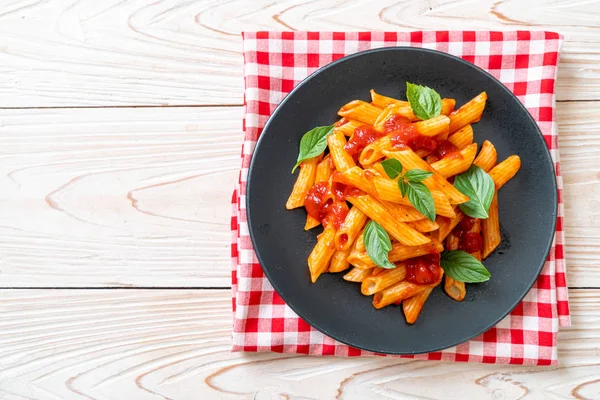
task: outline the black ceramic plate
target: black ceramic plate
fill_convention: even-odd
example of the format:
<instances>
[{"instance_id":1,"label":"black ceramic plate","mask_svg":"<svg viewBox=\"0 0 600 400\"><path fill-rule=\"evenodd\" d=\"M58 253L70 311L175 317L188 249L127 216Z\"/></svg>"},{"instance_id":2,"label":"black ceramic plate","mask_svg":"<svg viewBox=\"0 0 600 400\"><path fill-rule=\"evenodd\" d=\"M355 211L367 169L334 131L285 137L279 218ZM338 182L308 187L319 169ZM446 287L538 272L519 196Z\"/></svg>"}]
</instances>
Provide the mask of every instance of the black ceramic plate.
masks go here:
<instances>
[{"instance_id":1,"label":"black ceramic plate","mask_svg":"<svg viewBox=\"0 0 600 400\"><path fill-rule=\"evenodd\" d=\"M387 48L358 53L330 64L307 78L284 99L269 120L257 144L249 172L247 191L248 222L255 250L266 275L283 300L303 319L328 336L355 347L380 353L411 354L435 351L456 345L482 333L497 323L513 309L533 285L546 259L554 233L557 207L557 189L552 161L539 129L531 116L510 91L489 74L469 63L444 53L416 48ZM359 284L343 281L342 274L323 274L314 285L310 283L307 258L322 228L303 231L306 215L303 208L287 212L285 204L297 176L290 173L297 157L300 139L304 133L316 126L329 125L337 120L336 112L344 104L355 99L370 101L369 89L390 96L404 98L406 81L433 87L444 97L456 98L457 108L484 90L488 93L488 101L481 121L474 126L475 139L480 145L488 138L497 147L499 161L515 153L521 157L522 166L518 174L499 191L499 211L503 237L502 245L484 262L492 277L487 283L469 284L464 302L452 301L439 286L429 298L417 322L413 326L406 324L401 307L392 305L380 310L373 309L372 298L361 295Z\"/></svg>"}]
</instances>

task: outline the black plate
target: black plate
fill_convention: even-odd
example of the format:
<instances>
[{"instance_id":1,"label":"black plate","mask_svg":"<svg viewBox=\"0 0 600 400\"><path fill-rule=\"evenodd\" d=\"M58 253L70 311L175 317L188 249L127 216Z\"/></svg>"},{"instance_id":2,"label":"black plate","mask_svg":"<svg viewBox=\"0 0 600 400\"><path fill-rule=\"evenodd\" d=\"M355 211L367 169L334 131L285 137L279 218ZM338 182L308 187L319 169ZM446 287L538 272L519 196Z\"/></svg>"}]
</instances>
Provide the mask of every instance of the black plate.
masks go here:
<instances>
[{"instance_id":1,"label":"black plate","mask_svg":"<svg viewBox=\"0 0 600 400\"><path fill-rule=\"evenodd\" d=\"M247 211L250 234L259 260L268 279L283 299L300 317L325 334L341 342L378 353L411 354L435 351L456 345L482 333L497 323L513 309L533 285L545 262L555 230L557 203L557 189L551 157L536 123L524 107L508 89L485 71L456 57L436 51L412 48L386 48L359 53L339 60L321 69L306 79L285 98L268 121L256 147L249 172L247 191ZM482 91L487 91L488 101L481 121L474 126L475 140L480 145L488 138L497 147L499 161L515 153L521 157L522 167L516 176L499 191L499 213L504 238L501 246L484 262L493 277L487 283L468 285L466 299L459 303L446 296L442 288L436 288L426 303L418 321L412 326L406 324L401 307L392 305L380 310L373 309L372 298L361 295L359 284L343 281L342 274L323 274L314 285L310 283L307 258L321 229L304 232L306 214L303 208L287 212L285 204L297 176L290 173L297 157L299 142L303 134L315 126L331 124L337 120L336 112L344 104L354 99L370 100L369 89L390 96L404 98L406 81L422 84L436 89L442 97L455 98L459 107Z\"/></svg>"}]
</instances>

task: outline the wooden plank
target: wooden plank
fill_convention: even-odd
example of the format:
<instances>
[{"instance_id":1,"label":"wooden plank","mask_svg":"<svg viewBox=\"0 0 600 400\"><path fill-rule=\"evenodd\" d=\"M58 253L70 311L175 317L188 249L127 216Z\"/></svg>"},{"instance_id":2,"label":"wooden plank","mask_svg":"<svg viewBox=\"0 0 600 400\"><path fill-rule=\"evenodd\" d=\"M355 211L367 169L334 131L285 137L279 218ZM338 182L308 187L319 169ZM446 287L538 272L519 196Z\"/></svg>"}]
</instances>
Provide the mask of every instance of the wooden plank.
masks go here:
<instances>
[{"instance_id":1,"label":"wooden plank","mask_svg":"<svg viewBox=\"0 0 600 400\"><path fill-rule=\"evenodd\" d=\"M0 238L1 287L22 286L229 286L230 200L240 165L241 137L241 108L236 108L104 109L0 110Z\"/></svg>"},{"instance_id":2,"label":"wooden plank","mask_svg":"<svg viewBox=\"0 0 600 400\"><path fill-rule=\"evenodd\" d=\"M306 2L295 0L282 2L241 0L192 2L172 0L151 3L141 0L130 1L74 2L67 0L35 1L22 0L1 3L0 8L0 75L0 107L39 107L78 106L241 104L243 91L241 31L264 30L376 30L407 31L421 29L496 29L501 30L528 29L561 31L566 37L558 81L558 100L600 99L600 49L599 22L595 17L600 11L600 3L587 0L564 2L541 0L526 2L518 0L450 1L425 0L406 2L386 0L377 3L361 0Z\"/></svg>"},{"instance_id":3,"label":"wooden plank","mask_svg":"<svg viewBox=\"0 0 600 400\"><path fill-rule=\"evenodd\" d=\"M238 107L182 108L164 109L140 108L29 110L0 110L0 203L0 256L2 276L0 287L164 286L227 287L230 283L229 231L230 198L239 165L242 109ZM558 103L558 113L564 183L569 281L570 286L600 286L600 273L596 267L600 246L600 187L597 152L600 147L598 102Z\"/></svg>"},{"instance_id":4,"label":"wooden plank","mask_svg":"<svg viewBox=\"0 0 600 400\"><path fill-rule=\"evenodd\" d=\"M469 398L522 399L597 398L600 373L597 350L600 344L597 333L600 328L600 290L571 290L574 328L563 329L559 335L559 368L510 366L401 360L376 357L344 358L295 356L268 353L256 354L230 353L231 323L230 296L229 291L152 290L0 290L0 398L5 399L159 399L284 399L346 399L393 398L464 399L464 393L470 393Z\"/></svg>"}]
</instances>

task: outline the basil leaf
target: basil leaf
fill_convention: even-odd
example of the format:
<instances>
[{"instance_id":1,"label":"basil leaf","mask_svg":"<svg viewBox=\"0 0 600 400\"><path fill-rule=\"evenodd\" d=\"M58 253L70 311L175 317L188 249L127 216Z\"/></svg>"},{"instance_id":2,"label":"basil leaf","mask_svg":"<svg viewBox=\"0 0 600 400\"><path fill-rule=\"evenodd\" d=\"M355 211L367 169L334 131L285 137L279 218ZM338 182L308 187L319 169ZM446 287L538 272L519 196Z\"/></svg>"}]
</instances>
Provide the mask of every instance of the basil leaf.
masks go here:
<instances>
[{"instance_id":1,"label":"basil leaf","mask_svg":"<svg viewBox=\"0 0 600 400\"><path fill-rule=\"evenodd\" d=\"M378 266L382 268L391 269L396 267L395 264L391 263L388 258L388 254L392 247L388 234L382 226L371 220L366 226L364 230L363 237L366 250L372 261Z\"/></svg>"},{"instance_id":2,"label":"basil leaf","mask_svg":"<svg viewBox=\"0 0 600 400\"><path fill-rule=\"evenodd\" d=\"M490 273L481 262L466 252L459 250L455 250L453 251L446 251L441 254L441 266L449 277L461 282L472 283L484 282L490 279Z\"/></svg>"},{"instance_id":3,"label":"basil leaf","mask_svg":"<svg viewBox=\"0 0 600 400\"><path fill-rule=\"evenodd\" d=\"M441 111L441 97L436 91L428 87L414 84L407 82L407 87L406 96L415 115L422 120L426 120L434 117L440 115Z\"/></svg>"},{"instance_id":4,"label":"basil leaf","mask_svg":"<svg viewBox=\"0 0 600 400\"><path fill-rule=\"evenodd\" d=\"M423 214L428 219L433 222L436 217L436 212L434 202L430 191L422 182L412 182L407 182L406 190L407 196L413 207Z\"/></svg>"},{"instance_id":5,"label":"basil leaf","mask_svg":"<svg viewBox=\"0 0 600 400\"><path fill-rule=\"evenodd\" d=\"M398 186L400 190L402 197L405 197L406 195L407 189L407 185L404 179L399 179L398 182Z\"/></svg>"},{"instance_id":6,"label":"basil leaf","mask_svg":"<svg viewBox=\"0 0 600 400\"><path fill-rule=\"evenodd\" d=\"M381 165L388 176L389 178L394 179L402 172L402 165L399 160L393 159L389 159L381 162Z\"/></svg>"},{"instance_id":7,"label":"basil leaf","mask_svg":"<svg viewBox=\"0 0 600 400\"><path fill-rule=\"evenodd\" d=\"M494 195L495 189L494 181L487 173L477 166L473 164L467 171L459 175L455 179L454 186L463 194L469 197L470 200L466 203L458 205L464 214L474 218L481 218L485 219L489 217L489 209Z\"/></svg>"},{"instance_id":8,"label":"basil leaf","mask_svg":"<svg viewBox=\"0 0 600 400\"><path fill-rule=\"evenodd\" d=\"M327 146L327 137L334 131L334 125L324 126L316 127L304 134L300 142L299 154L298 155L297 162L292 171L293 174L302 161L315 157L324 152Z\"/></svg>"},{"instance_id":9,"label":"basil leaf","mask_svg":"<svg viewBox=\"0 0 600 400\"><path fill-rule=\"evenodd\" d=\"M412 182L420 182L424 180L433 175L433 173L425 170L419 169L411 169L404 174L404 178L409 181Z\"/></svg>"}]
</instances>

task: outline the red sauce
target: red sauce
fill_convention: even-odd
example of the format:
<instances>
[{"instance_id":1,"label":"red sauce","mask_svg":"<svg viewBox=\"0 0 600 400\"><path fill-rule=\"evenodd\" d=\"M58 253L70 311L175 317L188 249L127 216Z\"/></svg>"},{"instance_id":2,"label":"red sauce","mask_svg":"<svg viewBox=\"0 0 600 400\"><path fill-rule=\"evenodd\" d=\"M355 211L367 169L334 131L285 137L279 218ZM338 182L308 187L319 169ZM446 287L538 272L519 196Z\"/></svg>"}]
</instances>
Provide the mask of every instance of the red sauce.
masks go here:
<instances>
[{"instance_id":1,"label":"red sauce","mask_svg":"<svg viewBox=\"0 0 600 400\"><path fill-rule=\"evenodd\" d=\"M331 186L331 190L333 193L337 201L344 201L345 199L345 194L347 187L343 183L334 181Z\"/></svg>"},{"instance_id":2,"label":"red sauce","mask_svg":"<svg viewBox=\"0 0 600 400\"><path fill-rule=\"evenodd\" d=\"M480 233L476 232L470 232L477 220L478 219L467 216L465 216L453 231L453 234L460 238L459 249L463 250L469 253L473 253L481 250L483 242Z\"/></svg>"},{"instance_id":3,"label":"red sauce","mask_svg":"<svg viewBox=\"0 0 600 400\"><path fill-rule=\"evenodd\" d=\"M408 119L396 114L391 116L384 124L384 131L388 134L392 134L391 139L392 145L399 148L407 146L411 148L414 151L420 150L433 151L437 146L437 142L433 138L420 135L416 130L414 125Z\"/></svg>"},{"instance_id":4,"label":"red sauce","mask_svg":"<svg viewBox=\"0 0 600 400\"><path fill-rule=\"evenodd\" d=\"M438 142L433 155L439 159L437 160L447 157L460 156L459 149L455 146L448 140L445 140Z\"/></svg>"},{"instance_id":5,"label":"red sauce","mask_svg":"<svg viewBox=\"0 0 600 400\"><path fill-rule=\"evenodd\" d=\"M368 145L384 135L373 128L367 125L363 125L356 128L353 134L350 139L345 146L345 150L353 157L357 156Z\"/></svg>"},{"instance_id":6,"label":"red sauce","mask_svg":"<svg viewBox=\"0 0 600 400\"><path fill-rule=\"evenodd\" d=\"M344 125L350 121L346 118L344 117L338 121L334 124L334 127L339 127Z\"/></svg>"},{"instance_id":7,"label":"red sauce","mask_svg":"<svg viewBox=\"0 0 600 400\"><path fill-rule=\"evenodd\" d=\"M350 186L346 186L345 190L344 191L344 199L346 199L350 197L355 197L360 196L365 194L363 191L357 188Z\"/></svg>"},{"instance_id":8,"label":"red sauce","mask_svg":"<svg viewBox=\"0 0 600 400\"><path fill-rule=\"evenodd\" d=\"M327 226L331 222L336 229L342 224L345 219L349 209L344 199L345 186L339 183L334 183L334 187L330 189L327 182L319 182L312 187L305 197L305 206L308 214L322 222L323 226Z\"/></svg>"},{"instance_id":9,"label":"red sauce","mask_svg":"<svg viewBox=\"0 0 600 400\"><path fill-rule=\"evenodd\" d=\"M440 256L438 253L432 254L407 260L406 265L406 280L413 283L421 285L426 285L435 283L438 280L440 271Z\"/></svg>"}]
</instances>

